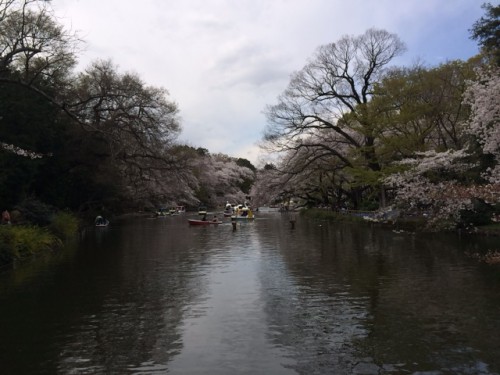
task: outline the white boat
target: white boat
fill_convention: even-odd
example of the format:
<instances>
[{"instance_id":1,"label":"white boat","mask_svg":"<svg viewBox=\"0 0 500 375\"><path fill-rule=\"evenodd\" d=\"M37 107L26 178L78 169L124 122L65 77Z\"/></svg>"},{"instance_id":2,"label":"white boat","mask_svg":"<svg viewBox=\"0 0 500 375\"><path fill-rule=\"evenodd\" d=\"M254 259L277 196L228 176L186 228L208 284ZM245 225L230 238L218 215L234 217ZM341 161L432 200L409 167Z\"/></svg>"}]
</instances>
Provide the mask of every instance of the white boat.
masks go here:
<instances>
[{"instance_id":1,"label":"white boat","mask_svg":"<svg viewBox=\"0 0 500 375\"><path fill-rule=\"evenodd\" d=\"M230 217L232 221L243 220L253 220L254 216L253 212L246 202L243 204L241 204L237 206L234 210L234 214Z\"/></svg>"}]
</instances>

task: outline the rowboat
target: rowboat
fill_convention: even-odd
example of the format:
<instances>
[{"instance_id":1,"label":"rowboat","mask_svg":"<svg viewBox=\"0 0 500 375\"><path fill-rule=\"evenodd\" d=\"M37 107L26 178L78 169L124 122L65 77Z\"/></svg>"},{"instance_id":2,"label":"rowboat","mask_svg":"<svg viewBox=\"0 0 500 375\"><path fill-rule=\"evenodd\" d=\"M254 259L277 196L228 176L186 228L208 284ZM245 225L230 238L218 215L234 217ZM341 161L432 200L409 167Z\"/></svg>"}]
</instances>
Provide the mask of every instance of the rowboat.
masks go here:
<instances>
[{"instance_id":1,"label":"rowboat","mask_svg":"<svg viewBox=\"0 0 500 375\"><path fill-rule=\"evenodd\" d=\"M209 225L213 224L214 225L220 224L223 222L221 221L207 221L192 219L188 219L189 226L190 225L199 225L197 226Z\"/></svg>"}]
</instances>

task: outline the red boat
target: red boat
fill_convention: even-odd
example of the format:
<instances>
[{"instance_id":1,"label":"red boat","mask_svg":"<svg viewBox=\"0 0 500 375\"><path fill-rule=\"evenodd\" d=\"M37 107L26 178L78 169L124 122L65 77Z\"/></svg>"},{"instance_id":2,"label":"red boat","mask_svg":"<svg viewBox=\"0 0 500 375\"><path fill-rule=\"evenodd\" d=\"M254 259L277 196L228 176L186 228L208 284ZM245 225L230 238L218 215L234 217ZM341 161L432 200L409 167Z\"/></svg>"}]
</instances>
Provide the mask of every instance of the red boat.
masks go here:
<instances>
[{"instance_id":1,"label":"red boat","mask_svg":"<svg viewBox=\"0 0 500 375\"><path fill-rule=\"evenodd\" d=\"M190 225L208 225L213 224L215 225L220 224L223 222L221 221L207 221L192 219L188 219L189 226Z\"/></svg>"}]
</instances>

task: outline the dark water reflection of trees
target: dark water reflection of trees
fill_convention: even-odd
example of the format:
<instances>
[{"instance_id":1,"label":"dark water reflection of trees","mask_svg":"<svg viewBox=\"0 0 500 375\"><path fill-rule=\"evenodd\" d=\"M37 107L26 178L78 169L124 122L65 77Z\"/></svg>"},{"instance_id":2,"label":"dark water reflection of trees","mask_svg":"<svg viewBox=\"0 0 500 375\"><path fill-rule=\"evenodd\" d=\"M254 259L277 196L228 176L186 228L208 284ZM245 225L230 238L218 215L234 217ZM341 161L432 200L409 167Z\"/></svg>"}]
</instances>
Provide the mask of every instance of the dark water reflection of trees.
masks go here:
<instances>
[{"instance_id":1,"label":"dark water reflection of trees","mask_svg":"<svg viewBox=\"0 0 500 375\"><path fill-rule=\"evenodd\" d=\"M8 321L0 342L1 353L16 353L16 348L25 348L17 351L17 356L0 358L4 369L15 368L17 373L77 373L82 374L123 373L129 370L130 364L167 363L171 356L178 354L182 347L178 330L185 306L203 293L203 280L198 275L190 274L190 268L202 262L205 255L196 250L196 244L189 245L190 237L184 237L189 243L179 244L179 251L173 251L165 258L165 242L172 241L166 231L162 236L147 221L128 223L132 235L124 235L128 228L104 228L101 233L90 230L83 237L77 253L56 256L48 260L51 270L45 274L44 265L34 260L32 265L25 265L28 275L37 275L34 279L28 276L19 287L20 295L16 296L16 303L10 306L14 311L5 311L9 306L2 304L3 312L14 321L9 330ZM20 323L30 332L19 332ZM11 280L17 276L3 275ZM63 337L53 338L60 333Z\"/></svg>"},{"instance_id":2,"label":"dark water reflection of trees","mask_svg":"<svg viewBox=\"0 0 500 375\"><path fill-rule=\"evenodd\" d=\"M230 225L210 228L189 228L183 218L121 222L99 231L89 230L72 249L0 273L0 361L3 373L32 374L177 373L187 373L195 368L201 373L231 373L230 369L239 368L241 373L252 373L252 366L261 362L259 371L269 366L281 374L401 374L408 373L451 374L499 374L500 320L500 270L498 266L482 264L466 254L493 248L499 244L496 239L402 233L367 226L319 223L299 220L293 230L278 213L232 231ZM197 335L207 334L222 339L206 347L187 348L186 335L188 331ZM229 353L235 336L245 352ZM213 315L220 311L239 320L230 322ZM198 349L210 360L205 365L200 358L190 358ZM262 343L260 332L265 334L266 348L254 348L252 343ZM235 324L245 337L225 333L233 328ZM219 306L221 295L233 304ZM249 282L237 278L238 274L256 279ZM212 359L225 358L225 368ZM239 316L247 305L253 311ZM255 312L258 320L246 321ZM244 287L248 297L237 294ZM190 368L190 361L202 365Z\"/></svg>"},{"instance_id":3,"label":"dark water reflection of trees","mask_svg":"<svg viewBox=\"0 0 500 375\"><path fill-rule=\"evenodd\" d=\"M279 248L288 270L294 277L293 283L267 288L269 325L275 328L272 337L277 345L293 348L292 355L298 359L295 369L300 373L323 373L327 369L335 369L336 373L412 373L416 371L434 371L440 374L485 374L496 373L500 370L496 347L500 347L500 338L493 333L500 329L500 275L498 267L476 264L467 254L486 249L499 243L493 239L482 239L443 235L401 233L349 224L328 225L317 223L310 223L293 230L279 225L272 230L279 235ZM272 279L270 270L264 270L264 278Z\"/></svg>"}]
</instances>

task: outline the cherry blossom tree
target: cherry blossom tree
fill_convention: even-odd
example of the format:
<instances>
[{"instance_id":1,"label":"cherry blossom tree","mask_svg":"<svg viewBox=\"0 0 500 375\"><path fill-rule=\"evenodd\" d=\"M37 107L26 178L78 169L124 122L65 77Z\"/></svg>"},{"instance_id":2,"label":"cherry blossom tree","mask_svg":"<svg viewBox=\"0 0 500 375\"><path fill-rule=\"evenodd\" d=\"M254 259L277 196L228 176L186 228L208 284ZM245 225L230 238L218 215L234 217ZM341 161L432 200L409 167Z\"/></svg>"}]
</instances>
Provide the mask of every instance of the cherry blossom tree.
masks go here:
<instances>
[{"instance_id":1,"label":"cherry blossom tree","mask_svg":"<svg viewBox=\"0 0 500 375\"><path fill-rule=\"evenodd\" d=\"M430 216L432 225L438 222L455 225L461 221L461 216L464 211L473 210L475 201L480 200L491 206L500 202L500 111L498 104L498 92L500 92L500 70L494 66L486 66L478 69L477 78L468 82L468 87L464 95L464 104L469 105L471 110L469 119L462 126L461 133L468 136L471 143L458 150L449 149L441 152L434 150L416 154L411 158L404 159L398 163L406 170L394 174L386 179L386 183L396 187L396 202L409 210L416 209L425 210ZM482 155L490 155L494 162L483 170L480 162ZM479 173L482 178L469 178ZM478 142L479 149L473 145Z\"/></svg>"},{"instance_id":2,"label":"cherry blossom tree","mask_svg":"<svg viewBox=\"0 0 500 375\"><path fill-rule=\"evenodd\" d=\"M465 160L469 155L465 150L437 152L433 150L426 152L418 153L412 158L408 158L398 162L405 170L401 172L395 173L385 179L386 184L395 188L395 203L409 213L424 214L430 218L433 226L437 223L454 224L459 220L461 211L472 208L472 197L466 194L456 194L457 191L464 191L463 186L458 179L462 174L473 166Z\"/></svg>"},{"instance_id":3,"label":"cherry blossom tree","mask_svg":"<svg viewBox=\"0 0 500 375\"><path fill-rule=\"evenodd\" d=\"M253 182L255 178L255 174L253 170L246 166L239 165L236 159L224 154L211 154L207 152L199 153L189 163L189 170L191 170L194 179L191 187L197 202L212 207L223 207L228 201L233 204L244 203L249 192L241 190L244 181L249 180Z\"/></svg>"},{"instance_id":4,"label":"cherry blossom tree","mask_svg":"<svg viewBox=\"0 0 500 375\"><path fill-rule=\"evenodd\" d=\"M464 102L471 106L471 115L467 125L466 133L474 137L479 142L483 154L489 154L494 158L495 162L494 166L485 171L485 176L491 183L500 184L500 108L499 104L500 82L500 68L497 66L488 66L478 70L478 76L476 80L469 82L469 86L464 97Z\"/></svg>"},{"instance_id":5,"label":"cherry blossom tree","mask_svg":"<svg viewBox=\"0 0 500 375\"><path fill-rule=\"evenodd\" d=\"M258 207L279 204L286 200L286 197L290 196L294 193L288 187L285 175L278 170L273 164L266 164L263 168L257 171L255 181L251 189L252 203Z\"/></svg>"}]
</instances>

